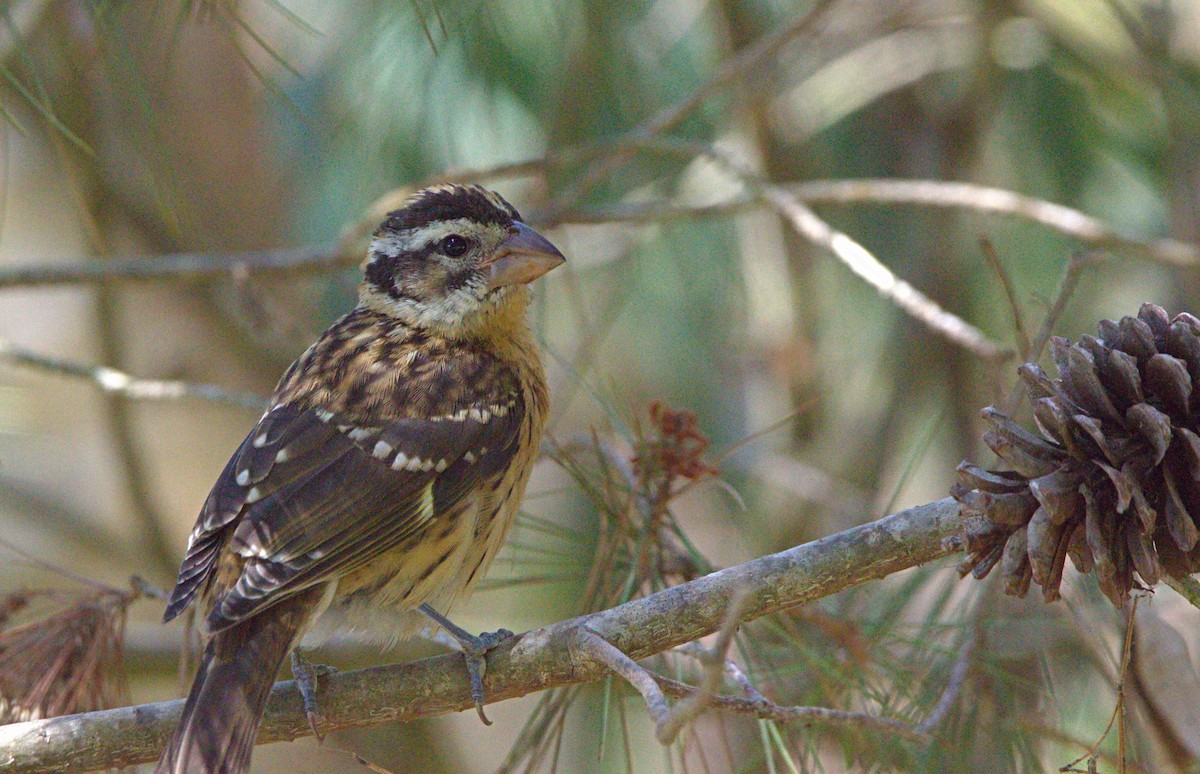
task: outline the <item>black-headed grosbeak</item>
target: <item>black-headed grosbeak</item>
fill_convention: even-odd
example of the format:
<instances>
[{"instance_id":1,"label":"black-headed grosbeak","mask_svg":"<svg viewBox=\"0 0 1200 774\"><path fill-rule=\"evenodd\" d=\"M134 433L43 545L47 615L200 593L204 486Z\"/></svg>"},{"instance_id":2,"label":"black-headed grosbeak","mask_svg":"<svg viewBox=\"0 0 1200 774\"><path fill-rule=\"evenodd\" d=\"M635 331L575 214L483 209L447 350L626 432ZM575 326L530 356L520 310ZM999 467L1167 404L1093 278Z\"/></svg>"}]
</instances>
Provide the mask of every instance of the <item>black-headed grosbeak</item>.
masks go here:
<instances>
[{"instance_id":1,"label":"black-headed grosbeak","mask_svg":"<svg viewBox=\"0 0 1200 774\"><path fill-rule=\"evenodd\" d=\"M309 676L292 650L315 619L328 609L351 626L366 625L382 606L408 612L419 609L452 628L438 613L469 592L491 563L511 526L537 454L549 402L544 374L525 316L530 296L527 284L563 262L563 256L549 241L522 223L516 210L498 195L476 186L445 185L419 191L377 229L364 268L358 306L331 326L282 376L267 410L220 475L199 515L164 619L170 621L200 596L208 641L179 724L159 762L158 772L237 772L247 769L259 721L278 669L290 652L299 683ZM477 707L482 705L480 674L472 672ZM390 636L412 633L411 622Z\"/></svg>"}]
</instances>

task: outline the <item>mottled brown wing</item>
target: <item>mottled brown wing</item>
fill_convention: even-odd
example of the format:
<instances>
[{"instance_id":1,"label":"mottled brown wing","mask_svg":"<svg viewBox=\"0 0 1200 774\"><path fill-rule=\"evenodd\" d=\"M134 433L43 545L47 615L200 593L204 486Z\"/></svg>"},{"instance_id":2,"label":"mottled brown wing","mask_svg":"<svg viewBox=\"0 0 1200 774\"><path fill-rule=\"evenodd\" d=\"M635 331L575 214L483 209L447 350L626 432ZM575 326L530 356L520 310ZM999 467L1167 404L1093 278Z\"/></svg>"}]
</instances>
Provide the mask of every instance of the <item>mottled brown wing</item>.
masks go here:
<instances>
[{"instance_id":1,"label":"mottled brown wing","mask_svg":"<svg viewBox=\"0 0 1200 774\"><path fill-rule=\"evenodd\" d=\"M393 547L453 507L472 488L507 467L513 456L524 407L516 398L502 405L475 406L433 419L405 418L377 428L358 427L326 412L283 405L265 415L232 458L212 490L195 526L165 618L169 620L183 610L211 577L224 546L244 559L239 577L215 601L208 619L209 631L219 631L300 590L355 569Z\"/></svg>"}]
</instances>

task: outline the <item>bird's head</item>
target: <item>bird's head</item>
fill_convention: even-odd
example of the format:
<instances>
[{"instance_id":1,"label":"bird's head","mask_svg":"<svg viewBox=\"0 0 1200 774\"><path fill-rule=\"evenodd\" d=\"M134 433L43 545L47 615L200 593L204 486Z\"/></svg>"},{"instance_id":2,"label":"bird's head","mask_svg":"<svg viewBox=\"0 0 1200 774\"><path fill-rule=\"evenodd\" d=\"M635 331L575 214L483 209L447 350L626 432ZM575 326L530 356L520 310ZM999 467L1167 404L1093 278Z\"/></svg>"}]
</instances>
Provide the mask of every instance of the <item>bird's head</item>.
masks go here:
<instances>
[{"instance_id":1,"label":"bird's head","mask_svg":"<svg viewBox=\"0 0 1200 774\"><path fill-rule=\"evenodd\" d=\"M528 295L525 285L564 262L564 256L549 241L522 222L516 210L499 195L475 185L440 185L417 192L399 209L391 213L376 231L364 266L365 276L360 289L360 305L390 315L405 323L454 338L467 337L523 318Z\"/></svg>"}]
</instances>

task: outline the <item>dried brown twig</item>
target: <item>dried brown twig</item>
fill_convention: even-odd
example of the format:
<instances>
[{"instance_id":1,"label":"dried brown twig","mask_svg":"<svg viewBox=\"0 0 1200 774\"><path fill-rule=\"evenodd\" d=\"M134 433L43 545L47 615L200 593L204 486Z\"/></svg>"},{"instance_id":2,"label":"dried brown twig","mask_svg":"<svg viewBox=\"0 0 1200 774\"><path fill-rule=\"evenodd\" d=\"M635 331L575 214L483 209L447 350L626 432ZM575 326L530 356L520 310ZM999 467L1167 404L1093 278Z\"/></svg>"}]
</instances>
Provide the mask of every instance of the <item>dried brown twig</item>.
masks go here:
<instances>
[{"instance_id":1,"label":"dried brown twig","mask_svg":"<svg viewBox=\"0 0 1200 774\"><path fill-rule=\"evenodd\" d=\"M1125 724L1125 689L1133 647L1132 643L1136 612L1140 596L1135 595L1129 608L1126 623L1122 654L1117 681L1117 697L1107 725L1102 734L1085 753L1070 763L1060 768L1060 772L1081 772L1075 767L1085 760L1093 760L1097 755L1097 751L1116 723L1118 727L1118 744L1117 765L1119 774L1126 774L1127 766L1127 740Z\"/></svg>"},{"instance_id":2,"label":"dried brown twig","mask_svg":"<svg viewBox=\"0 0 1200 774\"><path fill-rule=\"evenodd\" d=\"M698 429L695 414L654 402L649 409L649 423L634 421L635 439L632 448L620 449L594 432L563 447L551 440L546 441L548 452L574 479L595 504L598 518L596 547L579 608L580 613L594 612L677 582L690 580L709 569L682 544L681 533L670 510L673 499L693 483L713 476L717 471L703 459L710 442ZM544 695L500 768L503 772L534 766L558 746L563 726L563 718L578 692L574 687ZM606 643L592 643L585 633L576 646L601 652L608 647ZM629 666L613 655L614 669Z\"/></svg>"},{"instance_id":3,"label":"dried brown twig","mask_svg":"<svg viewBox=\"0 0 1200 774\"><path fill-rule=\"evenodd\" d=\"M32 555L1 539L0 546L26 561L84 585L83 590L22 589L0 597L0 723L10 723L111 707L128 700L124 674L124 633L128 606L145 594L163 594L136 576L127 590L97 582ZM10 626L12 617L38 602L48 602L56 607L55 612Z\"/></svg>"}]
</instances>

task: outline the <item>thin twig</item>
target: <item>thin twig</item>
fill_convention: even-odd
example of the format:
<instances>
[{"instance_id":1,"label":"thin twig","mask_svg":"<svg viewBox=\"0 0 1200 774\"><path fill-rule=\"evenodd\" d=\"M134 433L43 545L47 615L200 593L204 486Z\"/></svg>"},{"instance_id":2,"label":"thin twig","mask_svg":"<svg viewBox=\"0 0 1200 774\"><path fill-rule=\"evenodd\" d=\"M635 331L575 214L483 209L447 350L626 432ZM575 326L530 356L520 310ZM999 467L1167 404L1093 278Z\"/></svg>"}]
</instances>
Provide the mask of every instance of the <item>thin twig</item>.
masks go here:
<instances>
[{"instance_id":1,"label":"thin twig","mask_svg":"<svg viewBox=\"0 0 1200 774\"><path fill-rule=\"evenodd\" d=\"M961 647L949 679L941 697L931 713L916 726L916 730L931 737L933 733L941 724L956 702L967 679L973 660L978 637L978 631L972 631Z\"/></svg>"},{"instance_id":2,"label":"thin twig","mask_svg":"<svg viewBox=\"0 0 1200 774\"><path fill-rule=\"evenodd\" d=\"M1020 217L1035 222L1079 240L1092 249L1117 251L1155 262L1180 267L1200 266L1200 246L1173 239L1142 240L1125 236L1103 221L1069 207L1005 190L967 183L924 180L860 179L853 180L815 181L798 185L793 192L810 203L835 202L901 203L966 209L977 212Z\"/></svg>"},{"instance_id":3,"label":"thin twig","mask_svg":"<svg viewBox=\"0 0 1200 774\"><path fill-rule=\"evenodd\" d=\"M1030 361L1036 361L1040 358L1079 281L1084 270L1102 261L1103 255L1088 252L1073 254L1064 268L1063 274L1056 289L1054 298L1038 331L1031 342L1031 347L1025 358Z\"/></svg>"},{"instance_id":4,"label":"thin twig","mask_svg":"<svg viewBox=\"0 0 1200 774\"><path fill-rule=\"evenodd\" d=\"M0 288L81 284L97 285L117 281L129 282L162 280L179 281L209 281L233 276L240 272L297 274L321 272L354 266L362 257L342 253L335 245L308 245L302 247L244 253L190 253L100 260L49 265L6 267L0 270Z\"/></svg>"},{"instance_id":5,"label":"thin twig","mask_svg":"<svg viewBox=\"0 0 1200 774\"><path fill-rule=\"evenodd\" d=\"M156 599L165 603L169 601L170 595L167 591L151 583L140 576L135 574L130 577L130 585L134 592L140 595Z\"/></svg>"},{"instance_id":6,"label":"thin twig","mask_svg":"<svg viewBox=\"0 0 1200 774\"><path fill-rule=\"evenodd\" d=\"M657 728L661 726L671 714L665 697L650 673L586 625L577 630L574 644L578 651L594 659L616 674L624 679L642 695L649 713Z\"/></svg>"},{"instance_id":7,"label":"thin twig","mask_svg":"<svg viewBox=\"0 0 1200 774\"><path fill-rule=\"evenodd\" d=\"M981 250L987 263L999 281L1012 317L1015 338L1019 352L1027 353L1032 349L1030 339L1025 327L1021 311L1011 277L1005 267L992 241L985 237L979 240Z\"/></svg>"},{"instance_id":8,"label":"thin twig","mask_svg":"<svg viewBox=\"0 0 1200 774\"><path fill-rule=\"evenodd\" d=\"M896 204L948 208L1028 220L1077 240L1088 249L1118 253L1164 265L1186 267L1200 265L1200 246L1174 239L1142 239L1122 233L1105 222L1067 206L1002 189L967 183L945 181L865 178L844 180L819 180L791 183L776 183L809 205ZM656 201L584 207L558 213L558 222L588 224L623 222L656 223L682 219L708 218L745 212L761 206L755 197L739 197L716 203L693 205L670 201ZM678 154L679 148L654 147L648 139L628 144L645 150Z\"/></svg>"},{"instance_id":9,"label":"thin twig","mask_svg":"<svg viewBox=\"0 0 1200 774\"><path fill-rule=\"evenodd\" d=\"M929 743L929 737L902 721L870 714L822 707L779 705L763 698L755 699L718 695L711 698L711 705L722 710L748 715L761 719L785 722L798 722L806 726L816 724L870 729L922 744ZM698 689L690 685L650 672L666 695L678 698L687 698L696 694Z\"/></svg>"},{"instance_id":10,"label":"thin twig","mask_svg":"<svg viewBox=\"0 0 1200 774\"><path fill-rule=\"evenodd\" d=\"M950 341L969 350L986 361L1000 361L1011 356L1011 352L988 339L982 332L959 317L945 310L910 284L899 278L862 245L846 234L835 229L818 216L788 188L769 182L722 149L712 145L668 138L646 138L645 146L666 153L702 155L711 159L726 169L787 220L798 234L807 240L830 251L852 271L904 311Z\"/></svg>"},{"instance_id":11,"label":"thin twig","mask_svg":"<svg viewBox=\"0 0 1200 774\"><path fill-rule=\"evenodd\" d=\"M1132 642L1136 610L1141 596L1134 595L1126 626L1123 645L1124 649L1117 681L1117 699L1105 730L1090 748L1083 755L1058 770L1062 772L1074 771L1077 764L1096 755L1098 749L1112 729L1114 723L1119 723L1118 745L1119 749L1117 761L1119 774L1126 774L1126 759L1124 724L1125 700L1125 682L1132 653Z\"/></svg>"},{"instance_id":12,"label":"thin twig","mask_svg":"<svg viewBox=\"0 0 1200 774\"><path fill-rule=\"evenodd\" d=\"M861 713L818 707L782 706L769 701L746 680L739 680L741 690L749 694L747 698L730 697L716 692L731 663L725 657L747 601L746 594L737 594L729 605L720 631L711 649L695 645L688 652L700 660L704 669L701 687L696 687L667 678L644 668L586 626L576 631L575 647L630 683L642 696L655 727L656 738L664 745L673 743L683 726L710 707L766 719L807 724L844 725L869 728L926 744L930 737L926 731L913 728L902 721ZM681 700L673 710L668 707L663 691Z\"/></svg>"},{"instance_id":13,"label":"thin twig","mask_svg":"<svg viewBox=\"0 0 1200 774\"><path fill-rule=\"evenodd\" d=\"M661 110L648 120L626 134L632 140L648 139L666 135L715 94L736 84L745 83L750 76L776 60L781 51L824 18L826 11L834 4L829 0L821 0L814 7L807 9L791 22L760 38L721 64L714 76L683 99ZM629 159L632 154L631 150L622 150L600 160L584 171L568 189L559 191L555 198L558 207L564 210L570 209L615 168Z\"/></svg>"},{"instance_id":14,"label":"thin twig","mask_svg":"<svg viewBox=\"0 0 1200 774\"><path fill-rule=\"evenodd\" d=\"M970 351L987 361L1001 360L1010 356L1011 352L988 339L979 329L946 310L906 281L899 278L862 245L844 233L833 228L790 192L778 186L760 184L762 194L792 225L799 234L812 242L829 250L853 272L904 311L950 341Z\"/></svg>"},{"instance_id":15,"label":"thin twig","mask_svg":"<svg viewBox=\"0 0 1200 774\"><path fill-rule=\"evenodd\" d=\"M84 585L103 592L115 594L123 594L122 590L75 572L48 560L37 556L24 550L8 540L0 537L0 547L39 567Z\"/></svg>"},{"instance_id":16,"label":"thin twig","mask_svg":"<svg viewBox=\"0 0 1200 774\"><path fill-rule=\"evenodd\" d=\"M987 339L982 332L957 316L945 310L910 284L898 277L863 246L844 233L836 230L818 216L793 193L785 187L770 183L726 152L714 145L673 138L644 137L630 141L648 150L686 157L705 156L719 164L749 187L757 196L786 218L802 237L829 250L849 268L903 310L941 335L988 361L999 361L1011 356L1012 352Z\"/></svg>"},{"instance_id":17,"label":"thin twig","mask_svg":"<svg viewBox=\"0 0 1200 774\"><path fill-rule=\"evenodd\" d=\"M1089 749L1092 743L1081 740L1070 735L1055 726L1043 724L1027 719L1019 719L1015 722L1021 730L1033 736L1040 737L1065 747L1077 747L1085 749ZM1104 761L1115 766L1117 759L1115 755L1102 750L1098 750L1089 756L1089 764L1094 761ZM1135 761L1131 761L1127 764L1131 774L1153 774L1150 770L1140 765Z\"/></svg>"},{"instance_id":18,"label":"thin twig","mask_svg":"<svg viewBox=\"0 0 1200 774\"><path fill-rule=\"evenodd\" d=\"M1075 253L1066 263L1052 302L1024 357L1027 362L1036 362L1040 359L1063 312L1073 293L1084 270L1098 263L1103 258L1097 253ZM1017 380L1012 386L1000 405L1000 411L1011 416L1016 410L1017 404L1023 394L1022 384Z\"/></svg>"},{"instance_id":19,"label":"thin twig","mask_svg":"<svg viewBox=\"0 0 1200 774\"><path fill-rule=\"evenodd\" d=\"M927 180L857 179L777 183L807 205L879 204L886 203L941 207L1026 219L1080 241L1088 249L1114 252L1166 265L1191 267L1200 264L1200 247L1172 239L1144 240L1121 233L1102 221L1068 207L1005 190L966 183ZM351 268L362 257L339 245L311 245L302 247L244 253L193 253L60 264L0 268L0 288L150 281L210 281L243 273L308 274ZM558 165L621 151L637 151L697 155L703 145L633 137L621 140L556 150L538 158L491 167L443 173L381 197L364 218L349 229L342 244L354 246L372 230L386 211L396 208L411 191L431 182L514 178L540 174ZM639 223L661 223L684 219L706 219L760 209L764 203L757 197L740 197L716 203L698 205L671 201L655 201L562 209L551 213L530 213L532 225Z\"/></svg>"},{"instance_id":20,"label":"thin twig","mask_svg":"<svg viewBox=\"0 0 1200 774\"><path fill-rule=\"evenodd\" d=\"M711 647L700 651L697 657L703 668L703 676L698 690L675 706L662 721L656 723L656 736L663 745L672 744L684 726L708 708L721 685L725 674L726 657L743 614L747 599L746 594L740 590L730 600L724 621Z\"/></svg>"},{"instance_id":21,"label":"thin twig","mask_svg":"<svg viewBox=\"0 0 1200 774\"><path fill-rule=\"evenodd\" d=\"M4 339L0 339L0 361L46 373L89 381L104 392L138 400L175 400L183 398L193 398L241 406L261 411L266 402L263 397L213 385L171 380L140 379L118 370L104 366L85 365L28 350Z\"/></svg>"}]
</instances>

